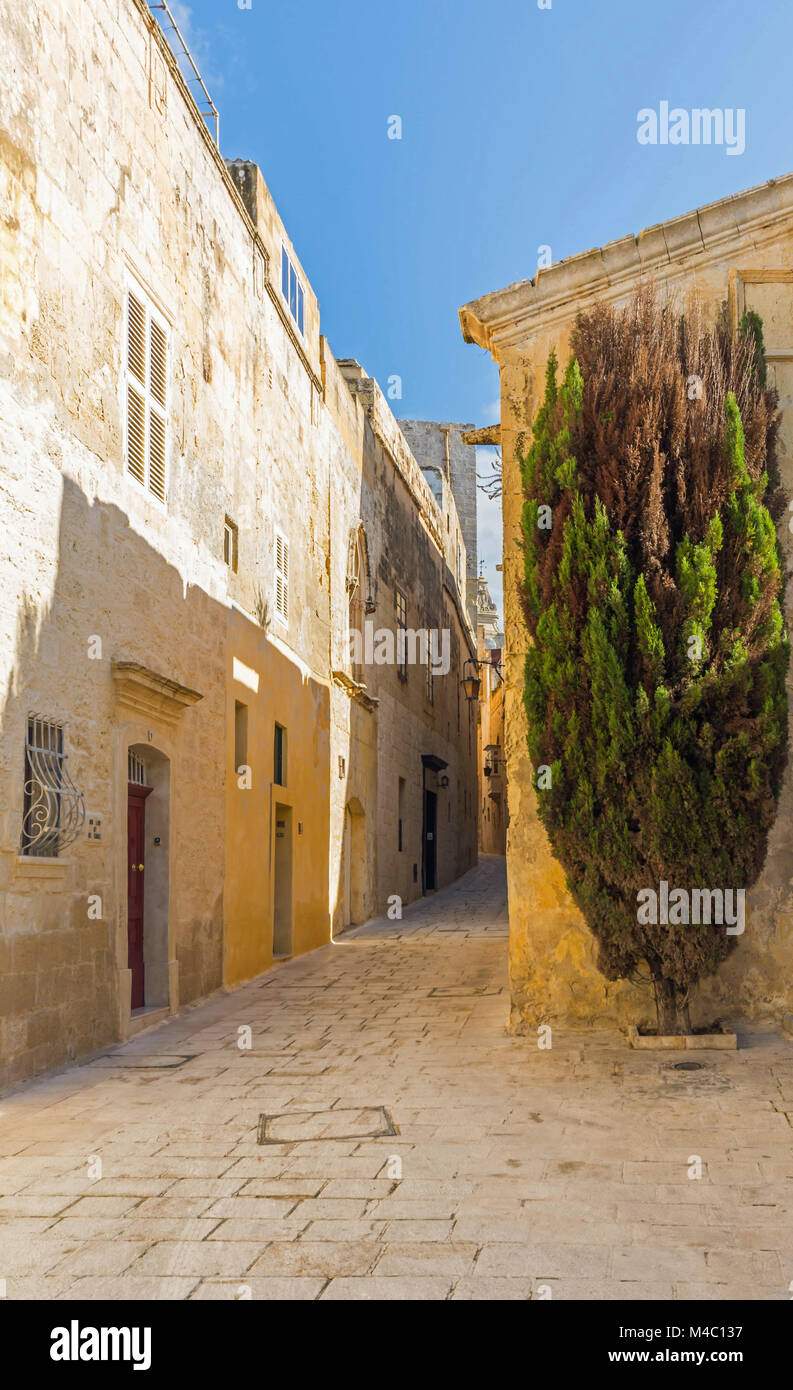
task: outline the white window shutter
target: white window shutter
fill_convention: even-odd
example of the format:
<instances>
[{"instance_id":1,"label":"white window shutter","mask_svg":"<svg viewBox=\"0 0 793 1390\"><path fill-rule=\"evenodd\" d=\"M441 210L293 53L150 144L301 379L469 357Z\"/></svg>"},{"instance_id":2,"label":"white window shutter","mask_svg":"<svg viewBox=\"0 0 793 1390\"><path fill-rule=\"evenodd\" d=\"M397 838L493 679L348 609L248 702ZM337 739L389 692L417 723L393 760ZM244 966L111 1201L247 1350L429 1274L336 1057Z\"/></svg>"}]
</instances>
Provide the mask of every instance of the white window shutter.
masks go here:
<instances>
[{"instance_id":1,"label":"white window shutter","mask_svg":"<svg viewBox=\"0 0 793 1390\"><path fill-rule=\"evenodd\" d=\"M137 392L131 382L127 384L127 460L129 472L144 486L146 479L146 409L144 400L141 394Z\"/></svg>"},{"instance_id":2,"label":"white window shutter","mask_svg":"<svg viewBox=\"0 0 793 1390\"><path fill-rule=\"evenodd\" d=\"M146 310L137 297L130 292L128 298L128 369L137 379L142 386L146 387Z\"/></svg>"},{"instance_id":3,"label":"white window shutter","mask_svg":"<svg viewBox=\"0 0 793 1390\"><path fill-rule=\"evenodd\" d=\"M289 545L288 541L282 540L283 564L283 615L285 620L288 620L289 612Z\"/></svg>"},{"instance_id":4,"label":"white window shutter","mask_svg":"<svg viewBox=\"0 0 793 1390\"><path fill-rule=\"evenodd\" d=\"M164 502L166 494L165 487L165 462L166 452L164 419L154 410L150 408L149 461L149 489L160 501Z\"/></svg>"},{"instance_id":5,"label":"white window shutter","mask_svg":"<svg viewBox=\"0 0 793 1390\"><path fill-rule=\"evenodd\" d=\"M166 499L167 422L167 333L143 294L128 290L127 302L127 468L135 479L162 503Z\"/></svg>"},{"instance_id":6,"label":"white window shutter","mask_svg":"<svg viewBox=\"0 0 793 1390\"><path fill-rule=\"evenodd\" d=\"M276 595L276 613L284 622L288 622L289 608L288 588L289 582L289 543L280 533L276 533L276 567L275 583Z\"/></svg>"},{"instance_id":7,"label":"white window shutter","mask_svg":"<svg viewBox=\"0 0 793 1390\"><path fill-rule=\"evenodd\" d=\"M166 335L158 323L152 318L151 323L150 380L151 393L154 399L164 410L166 405L166 379L167 345Z\"/></svg>"}]
</instances>

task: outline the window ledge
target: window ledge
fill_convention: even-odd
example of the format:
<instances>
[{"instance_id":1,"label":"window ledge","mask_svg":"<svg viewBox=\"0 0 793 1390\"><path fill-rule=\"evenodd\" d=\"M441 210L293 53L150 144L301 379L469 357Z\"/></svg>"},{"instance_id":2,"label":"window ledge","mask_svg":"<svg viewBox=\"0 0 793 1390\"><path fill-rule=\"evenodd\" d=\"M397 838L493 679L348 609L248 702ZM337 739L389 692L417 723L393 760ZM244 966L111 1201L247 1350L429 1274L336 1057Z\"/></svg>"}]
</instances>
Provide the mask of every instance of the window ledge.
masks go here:
<instances>
[{"instance_id":1,"label":"window ledge","mask_svg":"<svg viewBox=\"0 0 793 1390\"><path fill-rule=\"evenodd\" d=\"M350 699L355 701L371 712L376 709L379 703L378 698L370 695L366 685L358 682L347 672L342 669L334 669L331 674L336 685L343 689Z\"/></svg>"},{"instance_id":2,"label":"window ledge","mask_svg":"<svg viewBox=\"0 0 793 1390\"><path fill-rule=\"evenodd\" d=\"M65 878L72 864L72 860L53 857L47 857L16 855L15 878L33 878L51 880L57 880Z\"/></svg>"}]
</instances>

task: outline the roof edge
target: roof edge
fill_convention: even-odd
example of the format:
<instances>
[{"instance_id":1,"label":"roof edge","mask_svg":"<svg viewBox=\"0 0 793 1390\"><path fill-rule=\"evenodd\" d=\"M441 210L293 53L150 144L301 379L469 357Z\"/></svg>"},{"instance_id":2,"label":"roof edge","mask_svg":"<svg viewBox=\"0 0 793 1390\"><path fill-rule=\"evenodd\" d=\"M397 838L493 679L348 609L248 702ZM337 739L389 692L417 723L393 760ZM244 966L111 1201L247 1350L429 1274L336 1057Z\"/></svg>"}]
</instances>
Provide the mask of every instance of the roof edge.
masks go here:
<instances>
[{"instance_id":1,"label":"roof edge","mask_svg":"<svg viewBox=\"0 0 793 1390\"><path fill-rule=\"evenodd\" d=\"M793 220L793 173L789 173L641 230L637 235L628 235L538 270L533 279L521 280L469 302L458 310L463 339L492 351L495 337L517 321L546 314L583 295L593 296L637 276L673 266L688 254L719 254L730 241L744 237L760 227L775 227L780 221Z\"/></svg>"}]
</instances>

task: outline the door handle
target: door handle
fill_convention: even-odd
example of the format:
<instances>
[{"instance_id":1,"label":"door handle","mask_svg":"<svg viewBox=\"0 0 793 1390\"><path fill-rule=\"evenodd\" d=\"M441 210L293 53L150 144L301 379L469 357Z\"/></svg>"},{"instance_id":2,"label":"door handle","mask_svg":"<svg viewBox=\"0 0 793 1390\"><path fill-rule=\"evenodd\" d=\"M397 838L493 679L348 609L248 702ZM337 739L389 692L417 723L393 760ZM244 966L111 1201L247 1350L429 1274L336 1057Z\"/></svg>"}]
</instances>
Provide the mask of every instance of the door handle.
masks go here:
<instances>
[{"instance_id":1,"label":"door handle","mask_svg":"<svg viewBox=\"0 0 793 1390\"><path fill-rule=\"evenodd\" d=\"M142 862L141 864L138 865L138 869L142 872L144 870L144 866Z\"/></svg>"}]
</instances>

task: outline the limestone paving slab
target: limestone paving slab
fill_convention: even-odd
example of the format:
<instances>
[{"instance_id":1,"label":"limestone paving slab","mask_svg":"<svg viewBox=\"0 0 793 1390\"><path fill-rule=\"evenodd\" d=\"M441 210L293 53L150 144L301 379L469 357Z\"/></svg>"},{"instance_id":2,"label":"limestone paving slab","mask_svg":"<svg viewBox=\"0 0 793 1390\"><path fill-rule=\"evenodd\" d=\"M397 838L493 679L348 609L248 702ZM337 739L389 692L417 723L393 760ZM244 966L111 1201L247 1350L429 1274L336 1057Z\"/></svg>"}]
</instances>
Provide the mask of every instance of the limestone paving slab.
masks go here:
<instances>
[{"instance_id":1,"label":"limestone paving slab","mask_svg":"<svg viewBox=\"0 0 793 1390\"><path fill-rule=\"evenodd\" d=\"M769 1029L740 1030L738 1050L702 1052L699 1072L675 1072L673 1055L630 1047L618 1032L554 1029L552 1049L539 1050L536 1038L508 1035L506 890L503 860L486 858L460 882L409 907L401 922L372 921L232 992L188 1009L126 1045L4 1096L0 1168L0 1272L9 1299L520 1300L538 1299L789 1299L793 1260L793 1041ZM253 1031L250 1051L236 1047L241 1024Z\"/></svg>"}]
</instances>

